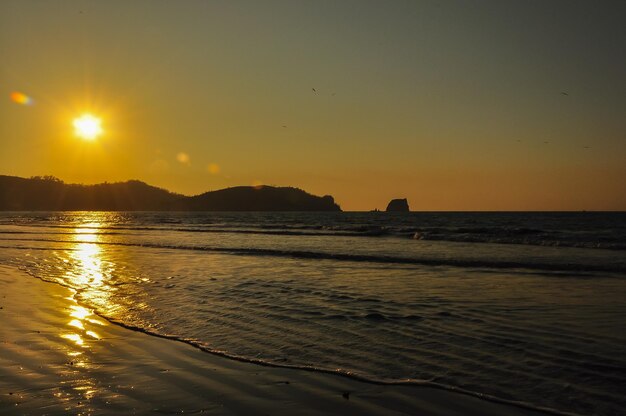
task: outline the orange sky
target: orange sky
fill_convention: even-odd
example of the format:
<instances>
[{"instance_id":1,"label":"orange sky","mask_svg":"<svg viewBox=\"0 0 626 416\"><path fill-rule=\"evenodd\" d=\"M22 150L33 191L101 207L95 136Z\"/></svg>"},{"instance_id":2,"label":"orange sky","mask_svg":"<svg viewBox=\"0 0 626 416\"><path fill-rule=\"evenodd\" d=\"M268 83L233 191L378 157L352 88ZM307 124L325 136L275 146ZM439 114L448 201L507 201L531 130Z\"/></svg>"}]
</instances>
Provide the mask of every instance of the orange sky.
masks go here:
<instances>
[{"instance_id":1,"label":"orange sky","mask_svg":"<svg viewBox=\"0 0 626 416\"><path fill-rule=\"evenodd\" d=\"M626 84L623 79L626 68L623 2L605 2L601 8L563 2L529 4L494 1L471 5L467 2L279 2L178 2L156 1L110 2L69 1L61 2L4 1L0 3L0 141L0 174L24 176L53 174L68 182L88 183L137 179L187 195L230 186L258 183L299 187L316 194L332 194L345 211L384 208L391 197L407 197L413 210L626 210ZM101 117L104 134L92 143L75 137L71 121L85 111ZM14 102L9 95L17 90L33 98L31 106Z\"/></svg>"}]
</instances>

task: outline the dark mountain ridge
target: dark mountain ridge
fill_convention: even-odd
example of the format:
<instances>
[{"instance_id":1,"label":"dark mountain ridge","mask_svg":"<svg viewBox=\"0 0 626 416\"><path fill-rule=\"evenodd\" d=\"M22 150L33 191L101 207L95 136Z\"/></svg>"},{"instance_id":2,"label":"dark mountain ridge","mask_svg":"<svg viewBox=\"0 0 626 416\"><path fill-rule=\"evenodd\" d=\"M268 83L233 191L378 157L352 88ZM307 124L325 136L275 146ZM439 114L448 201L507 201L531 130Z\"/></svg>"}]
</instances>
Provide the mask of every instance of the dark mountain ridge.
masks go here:
<instances>
[{"instance_id":1,"label":"dark mountain ridge","mask_svg":"<svg viewBox=\"0 0 626 416\"><path fill-rule=\"evenodd\" d=\"M186 196L170 192L164 189L152 186L137 180L114 183L104 183L92 185L67 184L52 176L25 178L0 175L0 211L71 211L78 210L127 211L342 211L331 196L327 195L323 197L312 195L300 189L291 187L255 186L241 186L208 192L195 196Z\"/></svg>"}]
</instances>

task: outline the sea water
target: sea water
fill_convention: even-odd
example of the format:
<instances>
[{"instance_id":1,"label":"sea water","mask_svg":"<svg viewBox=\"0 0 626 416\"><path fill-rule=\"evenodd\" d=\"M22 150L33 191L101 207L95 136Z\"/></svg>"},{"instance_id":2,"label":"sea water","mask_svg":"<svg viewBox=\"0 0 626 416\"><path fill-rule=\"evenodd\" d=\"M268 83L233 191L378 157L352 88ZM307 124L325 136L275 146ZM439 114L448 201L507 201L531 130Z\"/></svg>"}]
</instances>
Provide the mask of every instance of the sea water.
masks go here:
<instances>
[{"instance_id":1,"label":"sea water","mask_svg":"<svg viewBox=\"0 0 626 416\"><path fill-rule=\"evenodd\" d=\"M18 266L34 277L75 289L77 299L103 316L128 327L189 342L209 351L254 362L334 372L379 382L436 384L442 387L577 414L619 415L626 409L623 389L626 383L626 213L245 213L172 213L50 212L46 213L0 213L0 263Z\"/></svg>"}]
</instances>

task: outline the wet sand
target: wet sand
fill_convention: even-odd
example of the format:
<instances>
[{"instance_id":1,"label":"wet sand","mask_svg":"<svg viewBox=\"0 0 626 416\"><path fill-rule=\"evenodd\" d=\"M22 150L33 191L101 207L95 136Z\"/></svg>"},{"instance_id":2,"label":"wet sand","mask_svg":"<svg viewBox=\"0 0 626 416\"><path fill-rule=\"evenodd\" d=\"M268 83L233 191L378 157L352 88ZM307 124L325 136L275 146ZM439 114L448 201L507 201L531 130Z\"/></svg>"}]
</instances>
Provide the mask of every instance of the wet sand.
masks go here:
<instances>
[{"instance_id":1,"label":"wet sand","mask_svg":"<svg viewBox=\"0 0 626 416\"><path fill-rule=\"evenodd\" d=\"M259 415L295 414L306 415L338 414L343 415L543 415L543 413L430 387L376 385L326 373L264 366L231 360L205 352L184 343L156 337L124 328L106 321L74 301L72 291L54 284L43 282L13 268L0 266L0 391L0 415L125 414L175 414L185 413Z\"/></svg>"}]
</instances>

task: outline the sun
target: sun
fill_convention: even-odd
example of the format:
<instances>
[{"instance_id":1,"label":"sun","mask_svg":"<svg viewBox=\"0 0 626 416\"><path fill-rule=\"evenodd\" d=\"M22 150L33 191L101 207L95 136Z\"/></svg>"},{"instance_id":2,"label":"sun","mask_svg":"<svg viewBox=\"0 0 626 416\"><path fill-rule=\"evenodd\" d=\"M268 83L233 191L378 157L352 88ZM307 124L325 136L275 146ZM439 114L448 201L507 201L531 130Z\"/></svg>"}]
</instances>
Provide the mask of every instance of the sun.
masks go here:
<instances>
[{"instance_id":1,"label":"sun","mask_svg":"<svg viewBox=\"0 0 626 416\"><path fill-rule=\"evenodd\" d=\"M73 120L73 125L75 129L75 134L79 137L86 140L94 140L103 133L100 119L90 114L84 114L79 117Z\"/></svg>"}]
</instances>

